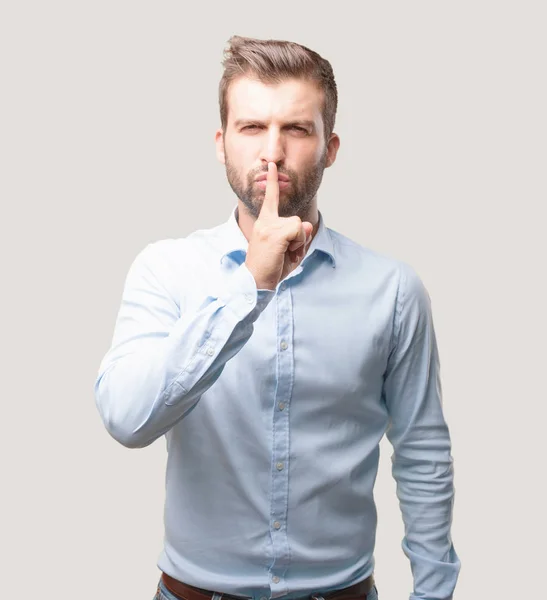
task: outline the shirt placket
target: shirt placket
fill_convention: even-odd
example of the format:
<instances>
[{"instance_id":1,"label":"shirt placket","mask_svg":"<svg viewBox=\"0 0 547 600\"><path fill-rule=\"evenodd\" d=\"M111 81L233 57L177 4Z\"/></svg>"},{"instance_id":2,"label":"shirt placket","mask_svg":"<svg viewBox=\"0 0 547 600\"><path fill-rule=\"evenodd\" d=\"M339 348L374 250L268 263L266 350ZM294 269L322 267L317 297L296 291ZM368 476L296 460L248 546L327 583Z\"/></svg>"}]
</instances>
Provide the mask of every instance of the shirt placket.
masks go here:
<instances>
[{"instance_id":1,"label":"shirt placket","mask_svg":"<svg viewBox=\"0 0 547 600\"><path fill-rule=\"evenodd\" d=\"M273 561L270 570L270 582L272 597L284 596L288 591L285 575L289 565L290 555L287 533L287 517L289 485L289 410L294 378L293 312L291 288L285 280L280 285L276 296L277 354L276 385L275 401L273 413L273 433L271 475L271 490L270 531L273 550Z\"/></svg>"}]
</instances>

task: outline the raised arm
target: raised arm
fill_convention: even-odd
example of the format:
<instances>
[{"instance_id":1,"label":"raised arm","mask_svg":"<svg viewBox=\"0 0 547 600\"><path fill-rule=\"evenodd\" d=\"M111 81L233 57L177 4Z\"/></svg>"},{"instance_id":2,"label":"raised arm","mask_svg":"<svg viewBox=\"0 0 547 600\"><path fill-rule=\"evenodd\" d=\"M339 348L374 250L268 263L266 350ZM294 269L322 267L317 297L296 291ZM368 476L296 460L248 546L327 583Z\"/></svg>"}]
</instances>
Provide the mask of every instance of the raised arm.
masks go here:
<instances>
[{"instance_id":1,"label":"raised arm","mask_svg":"<svg viewBox=\"0 0 547 600\"><path fill-rule=\"evenodd\" d=\"M111 435L122 444L132 448L145 447L169 430L178 421L188 415L205 391L217 380L227 361L241 349L251 336L254 322L275 293L257 289L254 278L244 263L232 272L227 285L219 285L204 298L198 310L180 314L177 303L157 274L159 242L148 246L139 254L131 266L126 280L111 347L102 360L95 386L96 403L105 426ZM192 281L179 282L190 287Z\"/></svg>"}]
</instances>

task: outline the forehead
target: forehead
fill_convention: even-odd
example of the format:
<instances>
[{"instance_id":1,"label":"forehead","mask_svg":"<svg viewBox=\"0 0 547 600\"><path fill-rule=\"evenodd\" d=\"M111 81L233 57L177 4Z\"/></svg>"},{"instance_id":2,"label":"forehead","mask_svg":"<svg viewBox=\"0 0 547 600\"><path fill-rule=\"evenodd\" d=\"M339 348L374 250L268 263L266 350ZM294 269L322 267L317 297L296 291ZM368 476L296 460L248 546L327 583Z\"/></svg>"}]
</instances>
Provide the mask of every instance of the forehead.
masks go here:
<instances>
[{"instance_id":1,"label":"forehead","mask_svg":"<svg viewBox=\"0 0 547 600\"><path fill-rule=\"evenodd\" d=\"M322 121L323 93L314 82L301 79L288 79L278 83L266 83L246 77L240 77L230 84L227 95L228 107L228 122L232 122L238 119L255 119L266 120L303 118Z\"/></svg>"}]
</instances>

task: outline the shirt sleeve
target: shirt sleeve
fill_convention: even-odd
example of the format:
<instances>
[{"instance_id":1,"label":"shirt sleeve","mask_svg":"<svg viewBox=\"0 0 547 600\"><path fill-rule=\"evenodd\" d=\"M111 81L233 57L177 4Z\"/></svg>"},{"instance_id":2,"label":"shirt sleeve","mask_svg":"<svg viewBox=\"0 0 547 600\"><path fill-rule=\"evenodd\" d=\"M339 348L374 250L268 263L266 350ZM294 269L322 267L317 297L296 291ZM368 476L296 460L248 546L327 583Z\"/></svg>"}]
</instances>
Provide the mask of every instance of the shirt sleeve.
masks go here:
<instances>
[{"instance_id":1,"label":"shirt sleeve","mask_svg":"<svg viewBox=\"0 0 547 600\"><path fill-rule=\"evenodd\" d=\"M406 532L402 542L403 551L410 560L414 582L414 590L409 600L451 600L460 570L460 562L453 545L450 534L454 498L453 465L449 432L443 415L439 357L432 316L430 297L418 275L409 265L402 262L394 322L393 343L384 379L384 397L390 418L387 436L393 447L392 470Z\"/></svg>"},{"instance_id":2,"label":"shirt sleeve","mask_svg":"<svg viewBox=\"0 0 547 600\"><path fill-rule=\"evenodd\" d=\"M147 246L136 258L130 268L126 279L111 346L102 360L94 387L96 404L106 428L117 441L130 448L145 447L170 429L193 409L204 392L218 379L225 365L244 345L252 335L253 324L275 294L273 290L258 290L254 279L244 262L230 273L226 284L219 276L219 284L203 300L198 310L181 314L177 303L161 280L156 267L160 259L156 243ZM182 285L192 285L189 280Z\"/></svg>"}]
</instances>

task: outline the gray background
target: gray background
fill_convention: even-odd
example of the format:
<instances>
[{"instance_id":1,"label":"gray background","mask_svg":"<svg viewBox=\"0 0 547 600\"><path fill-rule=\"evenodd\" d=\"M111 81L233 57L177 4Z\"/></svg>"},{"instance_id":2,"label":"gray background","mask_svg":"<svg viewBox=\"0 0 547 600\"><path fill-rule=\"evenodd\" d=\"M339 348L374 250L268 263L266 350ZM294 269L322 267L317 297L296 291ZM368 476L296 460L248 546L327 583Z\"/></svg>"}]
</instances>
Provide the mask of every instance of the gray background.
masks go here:
<instances>
[{"instance_id":1,"label":"gray background","mask_svg":"<svg viewBox=\"0 0 547 600\"><path fill-rule=\"evenodd\" d=\"M225 221L236 202L214 153L213 136L218 123L217 89L223 48L232 34L293 40L312 47L333 63L341 102L336 129L343 140L336 165L326 171L318 202L328 225L364 245L414 265L430 292L441 357L445 412L452 433L456 491L453 538L463 566L455 598L537 598L545 594L545 450L545 340L546 65L545 2L464 1L452 2L231 2L190 6L182 2L97 1L3 2L0 11L0 191L2 202L2 485L0 597L152 599L159 574L155 564L162 546L165 451L163 439L142 450L127 450L109 437L95 408L92 390L100 360L109 347L127 268L138 252L150 241L179 236ZM376 574L382 600L406 598L411 589L410 567L400 548L403 528L389 468L390 447L384 440L376 496L379 513Z\"/></svg>"}]
</instances>

